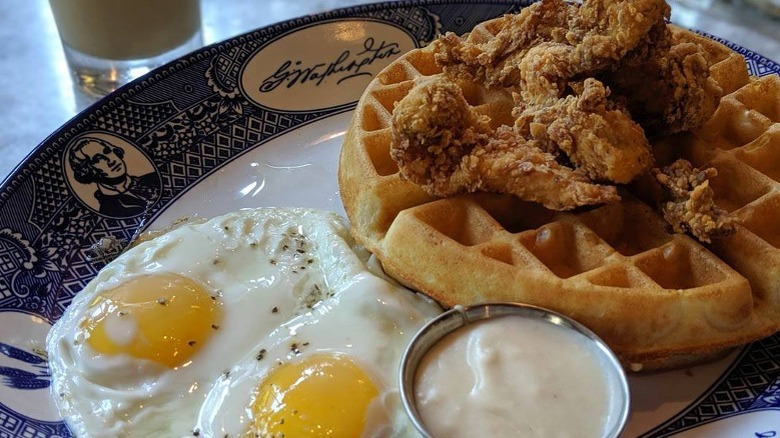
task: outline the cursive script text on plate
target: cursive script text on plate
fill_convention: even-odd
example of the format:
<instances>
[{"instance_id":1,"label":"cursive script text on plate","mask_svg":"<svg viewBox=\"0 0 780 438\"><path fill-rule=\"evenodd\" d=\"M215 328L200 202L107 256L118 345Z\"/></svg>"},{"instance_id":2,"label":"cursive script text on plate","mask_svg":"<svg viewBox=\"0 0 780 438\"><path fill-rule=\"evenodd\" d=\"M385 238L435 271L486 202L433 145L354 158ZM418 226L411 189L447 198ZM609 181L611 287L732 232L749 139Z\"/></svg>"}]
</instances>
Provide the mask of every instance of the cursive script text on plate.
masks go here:
<instances>
[{"instance_id":1,"label":"cursive script text on plate","mask_svg":"<svg viewBox=\"0 0 780 438\"><path fill-rule=\"evenodd\" d=\"M271 92L283 84L288 88L311 81L314 81L318 87L327 78L334 77L337 84L361 76L373 76L371 72L362 69L367 66L371 66L374 62L401 54L398 43L382 41L378 44L373 37L367 37L363 44L363 50L353 55L350 50L345 50L334 60L328 63L318 63L308 66L304 66L302 61L298 60L294 62L286 60L280 65L279 69L261 83L259 91L263 93Z\"/></svg>"},{"instance_id":2,"label":"cursive script text on plate","mask_svg":"<svg viewBox=\"0 0 780 438\"><path fill-rule=\"evenodd\" d=\"M244 94L252 101L262 106L280 110L293 111L311 109L311 102L317 102L322 109L348 104L357 100L365 87L384 67L404 53L416 47L413 38L402 29L383 23L367 21L343 21L324 23L296 31L271 42L255 53L246 63L241 74L241 87ZM298 108L299 102L308 102L306 108ZM295 47L299 49L291 53L288 47Z\"/></svg>"}]
</instances>

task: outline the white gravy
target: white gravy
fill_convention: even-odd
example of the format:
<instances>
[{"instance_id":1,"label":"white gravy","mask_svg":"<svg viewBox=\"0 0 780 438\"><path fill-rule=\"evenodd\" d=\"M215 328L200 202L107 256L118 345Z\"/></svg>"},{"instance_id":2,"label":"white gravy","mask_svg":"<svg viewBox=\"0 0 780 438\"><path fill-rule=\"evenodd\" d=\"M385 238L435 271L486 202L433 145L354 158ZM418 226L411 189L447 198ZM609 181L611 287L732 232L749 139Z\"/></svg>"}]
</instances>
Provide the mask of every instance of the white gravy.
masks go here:
<instances>
[{"instance_id":1,"label":"white gravy","mask_svg":"<svg viewBox=\"0 0 780 438\"><path fill-rule=\"evenodd\" d=\"M415 393L419 410L424 423L433 437L517 436L528 437L599 437L604 435L609 418L619 386L608 379L607 363L599 356L596 345L583 335L542 320L511 316L507 316L470 324L448 335L434 346L424 357L416 376Z\"/></svg>"}]
</instances>

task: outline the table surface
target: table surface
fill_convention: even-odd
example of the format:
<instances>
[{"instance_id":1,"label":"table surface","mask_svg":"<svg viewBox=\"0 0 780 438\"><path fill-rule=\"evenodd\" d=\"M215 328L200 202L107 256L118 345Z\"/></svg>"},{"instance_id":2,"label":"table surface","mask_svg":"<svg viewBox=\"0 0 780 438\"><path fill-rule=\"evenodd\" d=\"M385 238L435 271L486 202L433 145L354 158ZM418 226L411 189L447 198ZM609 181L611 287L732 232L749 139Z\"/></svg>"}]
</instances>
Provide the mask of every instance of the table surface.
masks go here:
<instances>
[{"instance_id":1,"label":"table surface","mask_svg":"<svg viewBox=\"0 0 780 438\"><path fill-rule=\"evenodd\" d=\"M0 181L4 180L25 157L50 134L79 112L95 102L73 87L47 0L9 0L0 11L0 106ZM701 30L734 42L776 61L780 61L780 19L767 17L740 0L672 0L672 22L691 29ZM291 18L369 2L362 0L232 0L228 2L213 0L202 0L203 36L205 44L218 42L247 31Z\"/></svg>"}]
</instances>

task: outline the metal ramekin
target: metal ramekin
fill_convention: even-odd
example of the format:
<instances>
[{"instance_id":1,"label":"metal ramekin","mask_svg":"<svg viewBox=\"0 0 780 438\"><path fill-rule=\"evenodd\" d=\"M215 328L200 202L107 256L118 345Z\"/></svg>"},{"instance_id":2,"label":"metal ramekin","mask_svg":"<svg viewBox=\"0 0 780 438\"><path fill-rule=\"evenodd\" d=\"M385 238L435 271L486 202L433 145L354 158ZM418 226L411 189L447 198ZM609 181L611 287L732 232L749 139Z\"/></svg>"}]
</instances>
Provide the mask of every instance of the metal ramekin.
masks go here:
<instances>
[{"instance_id":1,"label":"metal ramekin","mask_svg":"<svg viewBox=\"0 0 780 438\"><path fill-rule=\"evenodd\" d=\"M399 374L401 400L411 421L423 437L432 438L431 433L427 431L417 408L414 386L417 369L422 359L432 346L448 334L465 325L487 319L506 316L515 316L541 319L555 325L579 332L593 342L609 366L608 375L618 384L621 400L617 400L617 408L610 429L605 438L618 438L627 423L630 406L630 395L626 374L618 359L608 346L594 333L586 327L570 318L556 312L535 306L517 303L500 302L502 303L485 303L466 307L458 306L441 314L429 322L417 332L403 354Z\"/></svg>"}]
</instances>

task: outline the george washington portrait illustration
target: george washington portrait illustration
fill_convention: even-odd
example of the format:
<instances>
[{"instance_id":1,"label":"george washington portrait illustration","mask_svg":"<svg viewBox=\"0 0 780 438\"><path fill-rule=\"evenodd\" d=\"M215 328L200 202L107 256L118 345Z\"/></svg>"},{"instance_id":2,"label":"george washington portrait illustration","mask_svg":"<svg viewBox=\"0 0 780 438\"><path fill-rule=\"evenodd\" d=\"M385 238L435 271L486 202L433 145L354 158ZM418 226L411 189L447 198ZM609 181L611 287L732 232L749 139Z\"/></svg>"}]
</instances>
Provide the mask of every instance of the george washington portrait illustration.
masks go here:
<instances>
[{"instance_id":1,"label":"george washington portrait illustration","mask_svg":"<svg viewBox=\"0 0 780 438\"><path fill-rule=\"evenodd\" d=\"M137 216L148 210L158 200L160 193L160 181L158 175L146 156L136 150L134 160L128 160L126 149L135 147L128 144L124 148L109 140L105 134L100 136L87 136L79 138L68 151L67 160L70 170L69 174L80 186L76 194L86 203L103 215L117 218Z\"/></svg>"}]
</instances>

